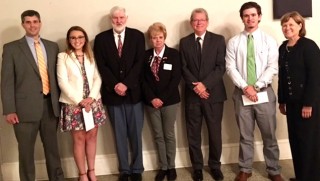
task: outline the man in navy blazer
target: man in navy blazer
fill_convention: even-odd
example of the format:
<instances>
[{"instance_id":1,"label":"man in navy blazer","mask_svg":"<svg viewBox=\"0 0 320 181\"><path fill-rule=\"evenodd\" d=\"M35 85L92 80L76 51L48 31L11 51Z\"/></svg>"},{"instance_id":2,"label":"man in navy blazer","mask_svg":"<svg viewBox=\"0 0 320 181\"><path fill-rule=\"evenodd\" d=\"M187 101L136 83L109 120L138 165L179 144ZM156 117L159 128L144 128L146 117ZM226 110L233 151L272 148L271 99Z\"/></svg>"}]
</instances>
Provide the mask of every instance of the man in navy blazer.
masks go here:
<instances>
[{"instance_id":1,"label":"man in navy blazer","mask_svg":"<svg viewBox=\"0 0 320 181\"><path fill-rule=\"evenodd\" d=\"M186 102L185 109L185 114L187 130L187 134L189 145L189 152L191 161L194 171L193 176L193 180L199 181L203 180L203 176L202 171L204 163L203 162L203 156L201 150L201 131L203 118L205 119L208 130L209 139L209 157L208 164L212 175L215 180L223 180L223 175L220 169L221 164L220 159L222 150L221 125L224 101L226 100L226 93L223 78L225 71L225 41L223 36L212 33L207 30L208 23L209 19L206 10L202 8L193 10L190 19L190 23L194 31L195 32L185 37L180 40L180 53L182 68L182 74L185 81L185 98Z\"/></svg>"},{"instance_id":2,"label":"man in navy blazer","mask_svg":"<svg viewBox=\"0 0 320 181\"><path fill-rule=\"evenodd\" d=\"M32 10L26 10L21 15L22 25L26 32L25 36L18 40L5 44L3 48L3 55L1 75L1 95L3 107L3 113L7 122L13 126L18 145L19 157L19 172L21 181L35 181L34 148L38 132L40 132L40 136L43 144L46 161L47 172L49 180L60 181L64 180L58 149L56 129L58 124L58 118L60 111L58 99L59 97L59 91L56 78L56 69L57 55L59 51L56 43L40 38L41 21L39 12ZM50 90L47 94L43 92L42 80L39 72L37 54L35 48L35 41L39 42L45 59L49 81Z\"/></svg>"},{"instance_id":3,"label":"man in navy blazer","mask_svg":"<svg viewBox=\"0 0 320 181\"><path fill-rule=\"evenodd\" d=\"M144 114L141 93L142 69L144 59L145 47L145 41L143 33L135 29L126 27L127 16L124 8L116 6L110 10L110 16L113 29L102 32L96 36L94 46L94 52L98 67L102 80L102 86L101 91L103 103L107 105L108 111L114 132L119 163L120 181L125 181L129 179L138 181L142 179L141 175L144 169L142 159L142 131ZM128 160L128 146L127 139L132 150L131 157L131 164Z\"/></svg>"}]
</instances>

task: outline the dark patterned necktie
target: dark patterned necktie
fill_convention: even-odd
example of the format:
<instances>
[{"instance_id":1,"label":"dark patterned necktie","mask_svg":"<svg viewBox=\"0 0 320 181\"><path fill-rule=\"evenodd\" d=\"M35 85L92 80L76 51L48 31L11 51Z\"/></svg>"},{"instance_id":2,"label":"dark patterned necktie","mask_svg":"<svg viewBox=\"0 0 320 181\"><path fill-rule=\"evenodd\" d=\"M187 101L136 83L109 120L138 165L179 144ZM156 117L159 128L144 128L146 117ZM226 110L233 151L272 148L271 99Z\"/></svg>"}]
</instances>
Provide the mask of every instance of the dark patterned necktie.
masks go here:
<instances>
[{"instance_id":1,"label":"dark patterned necktie","mask_svg":"<svg viewBox=\"0 0 320 181\"><path fill-rule=\"evenodd\" d=\"M121 35L118 35L118 54L120 58L122 54L122 49L123 45L121 39Z\"/></svg>"},{"instance_id":2,"label":"dark patterned necktie","mask_svg":"<svg viewBox=\"0 0 320 181\"><path fill-rule=\"evenodd\" d=\"M161 57L157 56L155 56L154 61L153 61L151 66L151 70L156 80L157 81L159 81L160 80L158 75L160 63L161 61Z\"/></svg>"}]
</instances>

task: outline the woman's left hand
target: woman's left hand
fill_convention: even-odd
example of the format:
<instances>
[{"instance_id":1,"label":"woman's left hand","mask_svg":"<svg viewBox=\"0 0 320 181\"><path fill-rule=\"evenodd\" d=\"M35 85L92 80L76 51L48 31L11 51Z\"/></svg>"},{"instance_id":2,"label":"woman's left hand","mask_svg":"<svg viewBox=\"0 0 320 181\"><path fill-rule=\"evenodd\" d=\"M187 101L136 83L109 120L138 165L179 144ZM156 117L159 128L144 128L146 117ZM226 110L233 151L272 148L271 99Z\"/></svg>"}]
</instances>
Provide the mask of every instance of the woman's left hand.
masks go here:
<instances>
[{"instance_id":1,"label":"woman's left hand","mask_svg":"<svg viewBox=\"0 0 320 181\"><path fill-rule=\"evenodd\" d=\"M86 107L91 105L91 104L94 100L90 97L84 99L80 102L80 106L82 107Z\"/></svg>"},{"instance_id":2,"label":"woman's left hand","mask_svg":"<svg viewBox=\"0 0 320 181\"><path fill-rule=\"evenodd\" d=\"M302 117L305 118L310 118L312 115L312 107L306 106L305 105L302 109Z\"/></svg>"}]
</instances>

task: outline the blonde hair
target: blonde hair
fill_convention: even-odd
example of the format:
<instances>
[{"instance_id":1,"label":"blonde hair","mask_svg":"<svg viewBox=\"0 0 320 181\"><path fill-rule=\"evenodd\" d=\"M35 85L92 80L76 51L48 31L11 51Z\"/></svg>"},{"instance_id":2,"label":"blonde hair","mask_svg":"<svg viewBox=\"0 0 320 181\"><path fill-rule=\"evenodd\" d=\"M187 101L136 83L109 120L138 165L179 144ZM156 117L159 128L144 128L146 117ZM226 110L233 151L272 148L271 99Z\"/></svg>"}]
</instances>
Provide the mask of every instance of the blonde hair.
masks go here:
<instances>
[{"instance_id":1,"label":"blonde hair","mask_svg":"<svg viewBox=\"0 0 320 181\"><path fill-rule=\"evenodd\" d=\"M163 33L164 37L165 40L167 36L167 31L165 25L159 22L155 22L157 23L154 23L150 26L149 27L147 32L148 34L149 39L153 38L151 37L154 36L159 33Z\"/></svg>"}]
</instances>

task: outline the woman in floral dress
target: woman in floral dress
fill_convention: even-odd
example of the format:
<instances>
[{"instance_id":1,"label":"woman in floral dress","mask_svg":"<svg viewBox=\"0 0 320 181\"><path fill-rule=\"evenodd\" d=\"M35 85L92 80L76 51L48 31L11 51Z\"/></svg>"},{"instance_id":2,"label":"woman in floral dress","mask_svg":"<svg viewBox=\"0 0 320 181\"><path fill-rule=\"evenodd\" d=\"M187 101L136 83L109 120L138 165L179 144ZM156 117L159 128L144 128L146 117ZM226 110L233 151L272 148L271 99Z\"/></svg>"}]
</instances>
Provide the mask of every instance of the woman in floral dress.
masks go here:
<instances>
[{"instance_id":1,"label":"woman in floral dress","mask_svg":"<svg viewBox=\"0 0 320 181\"><path fill-rule=\"evenodd\" d=\"M66 39L67 45L66 51L59 53L58 57L57 70L58 83L61 90L60 100L61 104L60 127L61 131L70 131L73 139L73 148L74 158L79 171L79 181L96 181L96 178L94 170L95 161L98 126L104 124L107 118L101 99L100 91L101 83L101 79L96 66L91 48L90 47L87 34L84 29L78 26L73 26L68 30ZM89 130L86 127L83 114L83 111L90 112L91 109L95 127ZM86 172L86 159L88 169Z\"/></svg>"}]
</instances>

